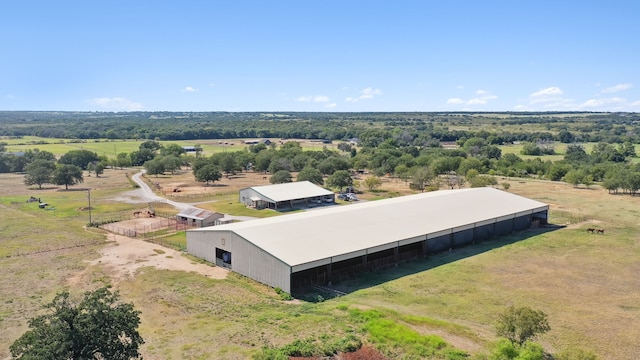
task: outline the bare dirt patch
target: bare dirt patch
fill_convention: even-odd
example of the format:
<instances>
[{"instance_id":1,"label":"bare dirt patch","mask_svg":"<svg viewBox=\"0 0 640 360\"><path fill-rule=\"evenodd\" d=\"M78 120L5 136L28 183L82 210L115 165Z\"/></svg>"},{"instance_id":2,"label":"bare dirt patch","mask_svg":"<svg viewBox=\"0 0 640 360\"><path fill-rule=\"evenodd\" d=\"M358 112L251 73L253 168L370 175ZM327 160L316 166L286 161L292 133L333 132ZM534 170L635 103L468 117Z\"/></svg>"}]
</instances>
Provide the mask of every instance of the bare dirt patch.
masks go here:
<instances>
[{"instance_id":1,"label":"bare dirt patch","mask_svg":"<svg viewBox=\"0 0 640 360\"><path fill-rule=\"evenodd\" d=\"M90 262L91 265L101 265L116 281L128 279L134 276L140 268L151 266L160 269L178 271L193 272L208 277L216 279L222 279L227 276L228 271L222 268L195 262L185 257L179 251L141 240L113 234L107 236L112 243L100 250L101 257Z\"/></svg>"},{"instance_id":2,"label":"bare dirt patch","mask_svg":"<svg viewBox=\"0 0 640 360\"><path fill-rule=\"evenodd\" d=\"M163 196L178 201L182 201L179 199L186 199L185 201L196 196L210 196L237 192L241 189L249 187L270 184L269 180L270 174L265 174L258 172L249 172L239 173L235 175L223 176L220 180L210 184L206 184L195 180L192 172L184 170L177 174L156 177L150 176L147 177L148 181L156 185L154 189L158 190Z\"/></svg>"}]
</instances>

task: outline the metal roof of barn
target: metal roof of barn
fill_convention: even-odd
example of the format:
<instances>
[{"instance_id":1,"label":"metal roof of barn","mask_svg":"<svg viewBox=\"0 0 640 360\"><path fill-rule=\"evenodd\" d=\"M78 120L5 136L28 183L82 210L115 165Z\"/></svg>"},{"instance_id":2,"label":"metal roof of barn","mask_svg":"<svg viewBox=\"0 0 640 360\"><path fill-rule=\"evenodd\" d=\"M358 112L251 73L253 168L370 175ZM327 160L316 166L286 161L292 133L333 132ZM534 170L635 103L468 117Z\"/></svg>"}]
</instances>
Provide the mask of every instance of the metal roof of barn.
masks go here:
<instances>
[{"instance_id":1,"label":"metal roof of barn","mask_svg":"<svg viewBox=\"0 0 640 360\"><path fill-rule=\"evenodd\" d=\"M255 191L264 197L274 202L278 202L316 197L331 195L334 193L308 181L301 181L299 182L294 182L279 184L258 186L250 187Z\"/></svg>"},{"instance_id":2,"label":"metal roof of barn","mask_svg":"<svg viewBox=\"0 0 640 360\"><path fill-rule=\"evenodd\" d=\"M204 220L214 216L218 216L221 217L225 215L194 207L190 207L180 211L177 216L199 220Z\"/></svg>"},{"instance_id":3,"label":"metal roof of barn","mask_svg":"<svg viewBox=\"0 0 640 360\"><path fill-rule=\"evenodd\" d=\"M455 190L443 190L376 201L361 202L357 204L338 206L275 217L191 230L189 231L232 231L290 266L312 263L317 261L386 245L400 241L426 235L454 231L458 228L488 221L500 221L522 215L548 210L547 204L533 200L504 191L487 187Z\"/></svg>"}]
</instances>

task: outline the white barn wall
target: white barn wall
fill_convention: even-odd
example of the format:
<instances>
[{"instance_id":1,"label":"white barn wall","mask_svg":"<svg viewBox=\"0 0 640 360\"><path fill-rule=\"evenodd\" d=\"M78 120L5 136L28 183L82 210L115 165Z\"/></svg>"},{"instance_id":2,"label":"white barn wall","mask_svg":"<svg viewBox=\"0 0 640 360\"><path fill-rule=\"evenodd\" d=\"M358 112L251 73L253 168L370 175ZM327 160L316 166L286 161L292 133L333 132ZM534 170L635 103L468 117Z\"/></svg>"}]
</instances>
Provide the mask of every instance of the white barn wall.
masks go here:
<instances>
[{"instance_id":1,"label":"white barn wall","mask_svg":"<svg viewBox=\"0 0 640 360\"><path fill-rule=\"evenodd\" d=\"M251 205L252 201L249 199L252 197L258 197L262 199L264 199L264 197L252 188L244 188L246 189L241 189L239 195L239 201L247 206Z\"/></svg>"},{"instance_id":2,"label":"white barn wall","mask_svg":"<svg viewBox=\"0 0 640 360\"><path fill-rule=\"evenodd\" d=\"M290 267L263 250L257 247L240 236L231 231L200 230L198 231L187 231L187 252L193 255L204 259L215 264L216 248L222 249L231 253L231 269L235 272L253 279L257 281L273 287L278 287L287 292L291 292L290 283L290 275L291 271Z\"/></svg>"}]
</instances>

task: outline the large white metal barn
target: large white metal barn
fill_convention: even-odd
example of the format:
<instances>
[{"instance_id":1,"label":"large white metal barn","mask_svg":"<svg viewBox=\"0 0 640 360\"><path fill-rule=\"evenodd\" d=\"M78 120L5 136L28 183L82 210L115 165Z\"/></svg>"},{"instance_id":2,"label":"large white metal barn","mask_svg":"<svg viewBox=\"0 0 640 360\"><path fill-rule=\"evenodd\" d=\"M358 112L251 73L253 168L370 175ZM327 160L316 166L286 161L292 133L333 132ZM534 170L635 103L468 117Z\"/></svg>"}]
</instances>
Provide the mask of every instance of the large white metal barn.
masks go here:
<instances>
[{"instance_id":1,"label":"large white metal barn","mask_svg":"<svg viewBox=\"0 0 640 360\"><path fill-rule=\"evenodd\" d=\"M488 188L445 190L376 201L332 207L275 217L191 230L187 231L187 252L263 283L290 292L299 287L314 284L325 284L366 271L395 264L400 261L446 250L531 227L533 222L546 222L549 205L500 190Z\"/></svg>"}]
</instances>

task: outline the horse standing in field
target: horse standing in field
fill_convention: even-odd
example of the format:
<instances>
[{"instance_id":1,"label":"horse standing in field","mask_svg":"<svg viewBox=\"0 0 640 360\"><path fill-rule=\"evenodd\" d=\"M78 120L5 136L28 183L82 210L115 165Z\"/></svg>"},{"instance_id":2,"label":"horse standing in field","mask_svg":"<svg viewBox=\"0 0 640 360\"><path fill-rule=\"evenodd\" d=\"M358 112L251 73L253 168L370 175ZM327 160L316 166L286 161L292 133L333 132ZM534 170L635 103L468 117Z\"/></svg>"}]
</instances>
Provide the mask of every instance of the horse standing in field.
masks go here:
<instances>
[{"instance_id":1,"label":"horse standing in field","mask_svg":"<svg viewBox=\"0 0 640 360\"><path fill-rule=\"evenodd\" d=\"M600 234L604 235L605 229L600 229L596 230L597 234Z\"/></svg>"},{"instance_id":2,"label":"horse standing in field","mask_svg":"<svg viewBox=\"0 0 640 360\"><path fill-rule=\"evenodd\" d=\"M587 231L589 233L595 233L596 229L592 228L588 228Z\"/></svg>"}]
</instances>

